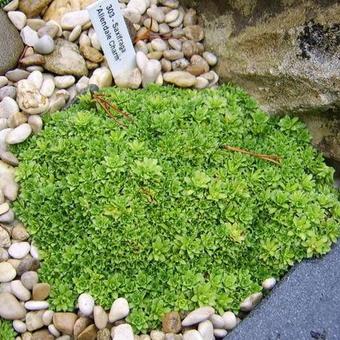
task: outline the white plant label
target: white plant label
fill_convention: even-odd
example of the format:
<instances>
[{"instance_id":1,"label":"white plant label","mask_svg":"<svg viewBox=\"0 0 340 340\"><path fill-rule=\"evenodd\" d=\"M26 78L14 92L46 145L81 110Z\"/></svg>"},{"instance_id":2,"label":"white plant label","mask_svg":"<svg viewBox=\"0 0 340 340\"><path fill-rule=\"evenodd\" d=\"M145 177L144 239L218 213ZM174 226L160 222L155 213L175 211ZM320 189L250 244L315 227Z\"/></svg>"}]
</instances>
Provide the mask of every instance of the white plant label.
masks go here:
<instances>
[{"instance_id":1,"label":"white plant label","mask_svg":"<svg viewBox=\"0 0 340 340\"><path fill-rule=\"evenodd\" d=\"M119 74L130 71L136 67L136 57L134 48L123 16L117 0L101 0L96 2L87 8L95 31L100 42L108 64L114 77Z\"/></svg>"}]
</instances>

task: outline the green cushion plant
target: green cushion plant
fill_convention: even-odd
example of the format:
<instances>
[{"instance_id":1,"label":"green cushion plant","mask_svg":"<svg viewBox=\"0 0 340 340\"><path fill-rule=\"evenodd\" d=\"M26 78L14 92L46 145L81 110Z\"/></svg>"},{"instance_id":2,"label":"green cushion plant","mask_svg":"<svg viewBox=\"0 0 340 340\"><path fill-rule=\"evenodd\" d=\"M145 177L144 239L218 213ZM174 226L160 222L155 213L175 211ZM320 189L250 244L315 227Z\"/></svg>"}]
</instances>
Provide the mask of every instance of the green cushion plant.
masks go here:
<instances>
[{"instance_id":1,"label":"green cushion plant","mask_svg":"<svg viewBox=\"0 0 340 340\"><path fill-rule=\"evenodd\" d=\"M258 108L253 100L240 90L229 86L201 91L152 86L147 89L134 91L115 88L105 90L108 100L133 117L131 121L116 113L119 124L87 95L69 109L46 117L44 130L24 143L13 147L20 161L17 177L22 189L14 207L17 215L27 226L44 259L40 274L41 280L49 282L53 288L50 300L52 307L59 311L73 310L78 293L88 292L107 309L115 298L125 296L133 310L127 319L138 332L158 327L163 313L174 310L189 311L201 305L210 305L220 312L230 309L236 311L244 298L260 289L261 281L270 276L280 277L293 264L305 258L326 253L339 235L340 209L338 195L332 186L332 169L326 166L321 155L311 146L309 133L296 118L270 118ZM223 148L224 145L267 155L278 156L281 160L279 165L262 158Z\"/></svg>"},{"instance_id":2,"label":"green cushion plant","mask_svg":"<svg viewBox=\"0 0 340 340\"><path fill-rule=\"evenodd\" d=\"M14 340L15 338L15 333L12 326L11 322L9 321L4 320L0 319L0 339L7 340Z\"/></svg>"}]
</instances>

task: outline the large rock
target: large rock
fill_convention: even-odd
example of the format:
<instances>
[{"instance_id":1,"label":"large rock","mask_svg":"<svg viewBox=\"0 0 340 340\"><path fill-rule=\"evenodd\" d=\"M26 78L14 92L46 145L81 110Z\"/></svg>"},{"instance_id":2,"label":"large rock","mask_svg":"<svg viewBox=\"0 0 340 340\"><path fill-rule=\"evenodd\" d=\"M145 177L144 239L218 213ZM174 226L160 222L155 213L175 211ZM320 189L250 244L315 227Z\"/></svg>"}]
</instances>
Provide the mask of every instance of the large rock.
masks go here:
<instances>
[{"instance_id":1,"label":"large rock","mask_svg":"<svg viewBox=\"0 0 340 340\"><path fill-rule=\"evenodd\" d=\"M0 75L2 75L11 69L15 67L23 50L24 46L18 31L8 18L6 13L0 9L0 28L1 26L0 35ZM2 47L6 46L6 48Z\"/></svg>"},{"instance_id":2,"label":"large rock","mask_svg":"<svg viewBox=\"0 0 340 340\"><path fill-rule=\"evenodd\" d=\"M220 57L216 70L223 82L231 82L243 88L257 99L260 105L269 113L282 114L288 113L301 116L311 129L315 144L325 151L326 155L340 160L340 126L333 123L337 120L332 118L330 112L340 111L340 58L339 29L340 7L337 0L285 1L264 1L223 0L201 1L183 0L187 5L198 6L206 29L206 45Z\"/></svg>"},{"instance_id":3,"label":"large rock","mask_svg":"<svg viewBox=\"0 0 340 340\"><path fill-rule=\"evenodd\" d=\"M46 57L44 68L49 71L55 73L59 75L72 75L81 77L88 74L88 72L84 58L80 54L77 45L73 43L63 39L58 39L56 42L56 46L54 52L47 56Z\"/></svg>"}]
</instances>

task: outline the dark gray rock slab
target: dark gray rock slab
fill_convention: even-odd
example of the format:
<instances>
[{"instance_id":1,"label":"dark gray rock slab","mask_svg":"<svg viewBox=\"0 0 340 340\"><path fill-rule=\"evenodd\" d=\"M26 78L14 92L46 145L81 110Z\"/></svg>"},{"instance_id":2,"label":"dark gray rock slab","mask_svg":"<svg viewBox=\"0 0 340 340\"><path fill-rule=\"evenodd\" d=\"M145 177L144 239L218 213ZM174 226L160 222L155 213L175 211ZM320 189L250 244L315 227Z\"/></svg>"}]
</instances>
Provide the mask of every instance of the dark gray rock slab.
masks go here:
<instances>
[{"instance_id":1,"label":"dark gray rock slab","mask_svg":"<svg viewBox=\"0 0 340 340\"><path fill-rule=\"evenodd\" d=\"M309 260L301 263L294 267L263 302L232 332L224 340L310 340L316 339L323 340L340 340L340 242L337 243L330 253L319 259Z\"/></svg>"},{"instance_id":2,"label":"dark gray rock slab","mask_svg":"<svg viewBox=\"0 0 340 340\"><path fill-rule=\"evenodd\" d=\"M22 52L24 47L23 43L18 31L8 18L6 13L0 9L0 75L3 75L7 71L15 67Z\"/></svg>"}]
</instances>

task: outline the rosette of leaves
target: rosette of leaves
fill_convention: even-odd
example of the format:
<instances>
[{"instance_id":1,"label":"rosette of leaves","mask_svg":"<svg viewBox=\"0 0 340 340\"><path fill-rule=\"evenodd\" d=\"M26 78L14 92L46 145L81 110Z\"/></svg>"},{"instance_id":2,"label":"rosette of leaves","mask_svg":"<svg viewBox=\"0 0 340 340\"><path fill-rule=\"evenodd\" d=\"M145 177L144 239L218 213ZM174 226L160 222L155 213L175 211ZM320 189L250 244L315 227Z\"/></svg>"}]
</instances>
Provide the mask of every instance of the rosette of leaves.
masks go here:
<instances>
[{"instance_id":1,"label":"rosette of leaves","mask_svg":"<svg viewBox=\"0 0 340 340\"><path fill-rule=\"evenodd\" d=\"M13 340L15 339L15 333L12 326L10 321L8 321L0 319L0 339Z\"/></svg>"},{"instance_id":2,"label":"rosette of leaves","mask_svg":"<svg viewBox=\"0 0 340 340\"><path fill-rule=\"evenodd\" d=\"M14 207L17 215L27 226L44 259L40 274L41 280L49 282L53 288L50 303L58 311L73 310L78 294L88 292L93 295L97 303L109 309L114 299L124 297L130 302L131 310L128 320L138 332L159 327L162 316L169 311L189 311L203 305L214 306L218 312L230 309L236 311L242 299L259 290L262 280L270 276L280 277L293 264L305 258L326 253L339 235L340 209L337 192L332 187L332 169L326 166L321 155L311 146L309 133L296 118L270 118L257 107L253 100L240 90L229 86L201 91L152 86L147 89L134 91L115 88L104 90L109 101L132 116L132 121L116 114L122 125L110 118L102 108L91 101L90 95L81 96L80 103L64 111L45 117L45 128L41 133L12 148L20 160L17 175L21 190ZM260 153L281 156L281 166L246 154L224 150L224 144Z\"/></svg>"}]
</instances>

